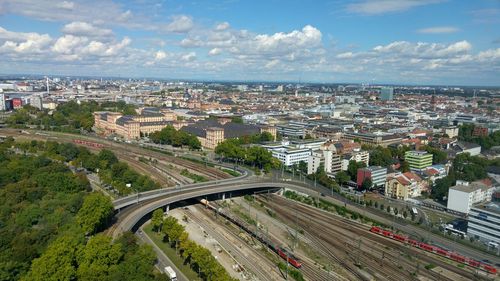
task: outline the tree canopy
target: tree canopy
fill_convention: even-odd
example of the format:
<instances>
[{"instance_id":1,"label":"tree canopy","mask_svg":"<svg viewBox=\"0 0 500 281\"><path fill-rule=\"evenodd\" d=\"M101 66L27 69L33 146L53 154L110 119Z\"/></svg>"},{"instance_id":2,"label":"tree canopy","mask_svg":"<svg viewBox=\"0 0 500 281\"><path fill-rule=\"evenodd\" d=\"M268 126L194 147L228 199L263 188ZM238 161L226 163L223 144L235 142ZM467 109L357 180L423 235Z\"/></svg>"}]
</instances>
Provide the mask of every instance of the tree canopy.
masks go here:
<instances>
[{"instance_id":1,"label":"tree canopy","mask_svg":"<svg viewBox=\"0 0 500 281\"><path fill-rule=\"evenodd\" d=\"M114 208L110 198L105 196L100 193L93 193L85 197L83 204L77 215L77 221L80 225L85 233L93 234L102 230L107 224L113 215L114 211Z\"/></svg>"},{"instance_id":2,"label":"tree canopy","mask_svg":"<svg viewBox=\"0 0 500 281\"><path fill-rule=\"evenodd\" d=\"M106 227L113 212L113 207L108 197L97 193L88 193L88 182L85 175L72 172L62 161L73 161L89 153L86 149L50 142L40 142L16 143L13 139L9 138L0 144L0 280L146 280L162 280L161 276L154 273L155 255L149 247L138 245L134 235L126 234L113 243L109 237L96 233ZM24 150L27 154L17 154L12 147ZM95 234L90 237L86 238L85 234Z\"/></svg>"},{"instance_id":3,"label":"tree canopy","mask_svg":"<svg viewBox=\"0 0 500 281\"><path fill-rule=\"evenodd\" d=\"M115 102L107 102L100 104L94 101L82 102L70 101L65 103L59 104L55 110L51 112L48 110L39 110L29 105L15 111L7 120L7 124L12 127L24 127L28 125L35 125L41 128L61 131L76 132L82 129L90 131L94 124L94 120L93 113L97 111L103 111L103 110L120 112L126 115L134 115L136 114L134 105L127 104L123 101Z\"/></svg>"},{"instance_id":4,"label":"tree canopy","mask_svg":"<svg viewBox=\"0 0 500 281\"><path fill-rule=\"evenodd\" d=\"M243 141L239 139L227 139L219 144L215 149L215 152L223 157L228 158L234 161L242 161L250 165L256 166L268 172L273 168L276 168L280 166L279 160L273 157L271 152L264 148L260 146L243 146Z\"/></svg>"},{"instance_id":5,"label":"tree canopy","mask_svg":"<svg viewBox=\"0 0 500 281\"><path fill-rule=\"evenodd\" d=\"M173 126L169 125L161 130L150 134L149 138L155 143L160 144L166 144L174 146L174 147L187 146L192 149L201 149L201 144L195 135L186 132L181 130L176 130Z\"/></svg>"},{"instance_id":6,"label":"tree canopy","mask_svg":"<svg viewBox=\"0 0 500 281\"><path fill-rule=\"evenodd\" d=\"M473 132L476 127L474 124L464 124L459 127L458 139L464 141L468 142L472 142L480 145L484 149L488 149L494 146L500 146L500 131L496 131L491 133L486 136L474 136Z\"/></svg>"}]
</instances>

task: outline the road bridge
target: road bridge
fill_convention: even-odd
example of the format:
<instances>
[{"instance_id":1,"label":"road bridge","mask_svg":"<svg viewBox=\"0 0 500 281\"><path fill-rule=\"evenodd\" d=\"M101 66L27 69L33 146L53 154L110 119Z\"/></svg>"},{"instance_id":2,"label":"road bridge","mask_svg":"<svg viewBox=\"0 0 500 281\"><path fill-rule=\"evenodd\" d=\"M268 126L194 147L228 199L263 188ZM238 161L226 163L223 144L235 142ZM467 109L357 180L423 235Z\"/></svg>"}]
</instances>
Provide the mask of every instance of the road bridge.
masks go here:
<instances>
[{"instance_id":1,"label":"road bridge","mask_svg":"<svg viewBox=\"0 0 500 281\"><path fill-rule=\"evenodd\" d=\"M119 202L114 206L118 211L120 206L130 205L141 201L145 204L137 204L133 210L128 212L126 216L118 220L117 224L113 230L112 236L116 238L124 232L133 230L136 225L140 222L142 218L159 208L167 207L171 204L196 198L219 194L223 194L223 196L232 192L244 191L273 190L277 190L285 188L297 190L303 188L296 185L282 182L260 181L241 181L228 183L185 187L159 194L141 195L136 198L129 198L124 202Z\"/></svg>"}]
</instances>

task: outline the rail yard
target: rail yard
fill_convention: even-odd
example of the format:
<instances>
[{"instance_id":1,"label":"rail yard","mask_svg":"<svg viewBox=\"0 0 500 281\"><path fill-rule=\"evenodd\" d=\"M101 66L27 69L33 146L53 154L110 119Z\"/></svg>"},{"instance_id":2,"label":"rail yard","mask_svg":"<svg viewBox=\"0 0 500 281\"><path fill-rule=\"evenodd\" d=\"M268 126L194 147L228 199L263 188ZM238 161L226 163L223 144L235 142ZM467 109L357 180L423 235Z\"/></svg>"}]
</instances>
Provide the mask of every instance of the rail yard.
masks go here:
<instances>
[{"instance_id":1,"label":"rail yard","mask_svg":"<svg viewBox=\"0 0 500 281\"><path fill-rule=\"evenodd\" d=\"M278 224L282 223L287 226L286 231L266 232L262 223L250 224L222 204L205 201L201 202L208 207L212 214L216 213L237 226L239 230L247 233L282 260L288 259L290 266L299 269L306 280L494 280L498 277L492 268L487 269L476 266L464 265L459 261L440 256L434 253L413 247L407 243L403 243L399 240L375 234L369 225L335 215L272 194L256 196L255 215L261 222ZM273 222L274 218L264 218L266 214L257 210L259 206L274 212L278 221ZM292 253L291 247L294 243L298 245Z\"/></svg>"},{"instance_id":2,"label":"rail yard","mask_svg":"<svg viewBox=\"0 0 500 281\"><path fill-rule=\"evenodd\" d=\"M162 152L141 147L137 145L116 142L93 137L50 132L41 134L34 131L2 130L2 135L11 136L21 140L48 140L60 142L71 142L97 152L103 149L108 149L138 172L149 176L161 185L162 190L170 190L174 193L167 193L146 199L140 198L149 194L136 193L137 202L118 209L114 224L106 230L107 234L114 237L130 229L136 230L140 220L152 212L152 206L163 207L171 203L162 204L158 202L193 200L198 195L184 198L184 194L198 194L200 189L220 188L219 195L245 184L256 184L256 188L274 188L273 192L254 195L252 200L232 199L209 201L198 197L200 204L180 211L222 245L243 271L239 280L277 280L295 278L309 280L454 280L498 280L497 268L487 262L479 261L460 253L426 244L403 233L394 232L386 226L379 227L355 218L330 213L283 197L275 193L276 186L248 174L234 178L215 164L196 159L190 161L180 152ZM131 221L134 227L119 230L122 221ZM235 269L229 266L228 271Z\"/></svg>"}]
</instances>

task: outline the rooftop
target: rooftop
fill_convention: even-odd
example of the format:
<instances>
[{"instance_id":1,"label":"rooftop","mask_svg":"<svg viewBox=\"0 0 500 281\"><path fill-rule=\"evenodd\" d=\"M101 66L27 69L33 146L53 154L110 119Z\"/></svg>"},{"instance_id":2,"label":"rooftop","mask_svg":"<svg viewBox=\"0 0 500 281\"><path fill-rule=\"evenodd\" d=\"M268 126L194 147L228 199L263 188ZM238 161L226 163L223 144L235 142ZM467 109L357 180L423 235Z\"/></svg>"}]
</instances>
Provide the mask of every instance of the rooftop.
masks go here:
<instances>
[{"instance_id":1,"label":"rooftop","mask_svg":"<svg viewBox=\"0 0 500 281\"><path fill-rule=\"evenodd\" d=\"M500 202L489 202L487 203L478 205L473 208L478 210L491 212L496 214L500 214Z\"/></svg>"}]
</instances>

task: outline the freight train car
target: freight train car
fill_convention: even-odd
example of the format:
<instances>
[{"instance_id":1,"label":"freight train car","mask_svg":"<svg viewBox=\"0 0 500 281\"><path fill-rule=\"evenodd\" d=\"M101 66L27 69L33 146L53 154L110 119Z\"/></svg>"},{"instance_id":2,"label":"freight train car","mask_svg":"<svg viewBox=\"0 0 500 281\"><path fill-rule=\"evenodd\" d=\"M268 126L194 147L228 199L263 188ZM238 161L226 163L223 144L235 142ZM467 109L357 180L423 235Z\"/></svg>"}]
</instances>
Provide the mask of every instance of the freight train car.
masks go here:
<instances>
[{"instance_id":1,"label":"freight train car","mask_svg":"<svg viewBox=\"0 0 500 281\"><path fill-rule=\"evenodd\" d=\"M410 244L412 246L438 255L475 268L480 269L492 274L497 274L497 270L494 266L481 262L475 260L471 258L463 256L457 253L443 249L437 246L433 246L428 244L411 239L409 237L393 233L393 232L386 230L376 226L372 226L370 230L372 232L388 238L401 242Z\"/></svg>"},{"instance_id":2,"label":"freight train car","mask_svg":"<svg viewBox=\"0 0 500 281\"><path fill-rule=\"evenodd\" d=\"M264 235L264 233L260 233L255 230L255 227L248 224L237 217L223 211L219 210L214 206L210 204L207 200L201 198L200 202L208 208L227 219L231 222L238 226L260 242L265 245L283 259L296 268L300 269L302 266L302 262L298 258L288 251L280 246L279 246L277 242L273 241Z\"/></svg>"}]
</instances>

